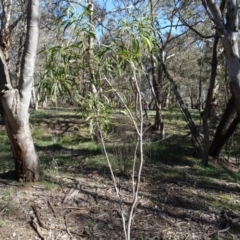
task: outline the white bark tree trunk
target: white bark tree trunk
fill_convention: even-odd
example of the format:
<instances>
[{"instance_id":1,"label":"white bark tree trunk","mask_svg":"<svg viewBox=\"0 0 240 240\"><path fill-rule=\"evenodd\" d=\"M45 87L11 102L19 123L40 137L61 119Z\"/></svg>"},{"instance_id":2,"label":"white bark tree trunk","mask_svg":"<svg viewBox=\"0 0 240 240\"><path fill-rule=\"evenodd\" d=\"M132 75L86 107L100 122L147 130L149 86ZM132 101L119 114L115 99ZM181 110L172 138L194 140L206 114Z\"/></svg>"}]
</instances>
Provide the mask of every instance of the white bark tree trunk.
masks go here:
<instances>
[{"instance_id":1,"label":"white bark tree trunk","mask_svg":"<svg viewBox=\"0 0 240 240\"><path fill-rule=\"evenodd\" d=\"M13 89L11 85L7 65L4 54L0 49L0 79L1 101L1 106L0 111L6 125L6 128L11 144L17 177L19 181L39 181L39 161L35 149L29 124L29 115L28 111L31 97L31 89L34 77L35 60L36 60L39 32L40 10L39 0L28 0L28 7L27 32L23 55L21 63L21 68L19 81L19 85L17 89Z\"/></svg>"},{"instance_id":2,"label":"white bark tree trunk","mask_svg":"<svg viewBox=\"0 0 240 240\"><path fill-rule=\"evenodd\" d=\"M213 0L207 0L206 3L212 14L217 31L219 36L221 36L222 43L225 51L226 60L231 92L233 96L234 100L235 107L239 117L240 117L240 64L239 60L238 37L238 0L223 0L221 5L221 9ZM223 15L224 11L223 10L226 6L226 16L225 21Z\"/></svg>"}]
</instances>

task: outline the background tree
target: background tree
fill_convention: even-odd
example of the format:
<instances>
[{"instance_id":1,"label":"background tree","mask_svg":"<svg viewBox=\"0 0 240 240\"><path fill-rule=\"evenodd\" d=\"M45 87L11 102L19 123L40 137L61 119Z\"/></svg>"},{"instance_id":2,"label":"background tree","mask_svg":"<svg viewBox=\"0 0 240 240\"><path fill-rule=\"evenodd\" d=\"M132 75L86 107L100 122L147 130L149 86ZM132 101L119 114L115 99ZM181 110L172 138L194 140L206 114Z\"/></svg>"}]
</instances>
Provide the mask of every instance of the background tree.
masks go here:
<instances>
[{"instance_id":1,"label":"background tree","mask_svg":"<svg viewBox=\"0 0 240 240\"><path fill-rule=\"evenodd\" d=\"M96 7L93 11L88 9L89 1L79 6L79 12L67 8L59 19L63 28L63 43L53 47L47 54L48 66L40 85L43 93L51 96L56 100L56 95L64 96L66 92L72 98L71 103L74 104L74 100L83 107L85 107L85 97L89 95L92 83L100 94L105 91L106 84L103 77L105 70L115 76L114 86L121 88L124 93L129 106L137 106L136 90L127 68L125 59L121 58L124 54L119 49L126 49L133 59L137 54L134 49L138 49L142 59L142 67L138 69L139 84L143 97L155 102L154 108L156 109L155 118L152 128L163 133L161 110L167 101L172 106L179 105L185 117L194 140L194 146L203 157L203 150L201 145L207 141L201 138L202 128L194 122L190 112L186 106L188 105L199 110L199 116L207 112L204 116L204 132L206 137L206 120L211 127L209 138L209 144L213 138L213 131L219 122L218 113L226 104L226 97L222 98L219 96L225 96L224 77L224 62L223 51L219 47L216 58L219 64L214 64L214 59L212 53L215 45L213 40L217 37L211 26L211 21L208 16L209 13L205 10L206 6L199 1L173 1L168 2L142 1L131 1L114 2L116 8L112 12L108 10L106 5L94 4ZM137 30L141 29L140 35L142 39L150 37L154 43L154 48L148 52L139 48L139 39L132 38L132 34ZM91 75L87 69L86 61L82 59L90 54L95 56L91 62ZM121 107L117 99L112 92L107 95L111 100L112 106ZM121 65L115 60L116 52L107 50L113 46L122 54L118 54L121 60ZM214 84L210 85L211 75L215 67ZM53 59L55 59L59 67L54 68ZM124 15L126 22L122 20ZM145 30L143 24L148 27ZM213 141L216 148L216 140ZM111 65L109 59L112 59Z\"/></svg>"}]
</instances>

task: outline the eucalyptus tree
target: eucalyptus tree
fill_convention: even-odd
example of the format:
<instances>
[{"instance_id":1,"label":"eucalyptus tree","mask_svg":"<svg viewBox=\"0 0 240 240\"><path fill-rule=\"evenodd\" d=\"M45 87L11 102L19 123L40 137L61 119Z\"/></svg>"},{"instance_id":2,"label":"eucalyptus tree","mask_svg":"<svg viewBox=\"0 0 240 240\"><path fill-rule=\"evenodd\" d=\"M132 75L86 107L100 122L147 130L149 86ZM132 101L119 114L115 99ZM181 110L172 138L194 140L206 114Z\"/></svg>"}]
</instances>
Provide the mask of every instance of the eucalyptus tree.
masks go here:
<instances>
[{"instance_id":1,"label":"eucalyptus tree","mask_svg":"<svg viewBox=\"0 0 240 240\"><path fill-rule=\"evenodd\" d=\"M232 96L228 103L217 130L211 146L209 152L209 154L215 157L218 157L220 153L222 148L228 139L232 134L235 130L239 122L240 110L240 73L239 75L240 67L239 59L238 38L238 1L234 0L222 0L220 5L211 0L207 0L204 6L209 13L217 32L218 36L221 40L224 50L226 60L227 70L230 88ZM237 112L238 118L236 115Z\"/></svg>"},{"instance_id":2,"label":"eucalyptus tree","mask_svg":"<svg viewBox=\"0 0 240 240\"><path fill-rule=\"evenodd\" d=\"M156 16L154 20L154 35L156 39L156 48L155 55L157 60L158 84L158 88L161 91L159 95L163 98L163 91L164 81L166 85L166 80L171 83L173 92L178 103L185 117L192 135L192 138L195 150L198 155L202 156L202 151L201 140L200 135L191 115L185 104L181 93L184 86L183 82L175 81L182 79L180 72L176 68L178 64L181 67L186 67L182 61L177 61L180 55L182 56L189 47L187 43L189 40L189 36L190 28L180 21L181 17L179 12L182 8L184 16L189 17L193 15L199 15L199 13L194 14L186 8L186 9L182 6L181 1L172 1L163 3L161 10L157 12ZM191 23L190 27L197 26L200 22L196 20ZM163 22L161 16L165 16L164 19L164 24ZM192 72L193 67L188 66ZM171 76L172 72L175 76L174 78ZM197 40L193 39L193 42L197 42ZM197 3L195 7L199 7ZM178 55L175 51L179 51ZM189 82L184 85L189 85Z\"/></svg>"},{"instance_id":3,"label":"eucalyptus tree","mask_svg":"<svg viewBox=\"0 0 240 240\"><path fill-rule=\"evenodd\" d=\"M1 47L0 54L0 75L1 73L0 86L1 94L0 111L1 115L4 120L11 145L13 156L15 163L15 168L18 180L25 181L39 181L39 161L35 149L31 133L29 122L29 115L28 111L31 95L31 87L33 82L34 76L35 61L36 59L39 33L40 13L40 4L38 0L29 0L27 6L27 28L24 49L22 57L19 80L18 81L18 86L14 89L11 83L11 77L9 73L8 58L9 57L8 53L10 46L10 41L6 43L6 48ZM1 28L2 36L6 37L10 37L10 35L5 36L4 32L10 33L9 31L11 24L11 16L15 15L11 13L12 1L2 1L3 13Z\"/></svg>"},{"instance_id":4,"label":"eucalyptus tree","mask_svg":"<svg viewBox=\"0 0 240 240\"><path fill-rule=\"evenodd\" d=\"M219 1L207 0L202 2L202 7L206 13L204 19L201 19L205 26L209 26L206 33L205 28L197 28L188 23L190 18L187 21L182 15L183 9L187 6L191 6L199 1L181 1L179 5L183 8L180 12L180 18L181 22L199 37L203 39L214 39L212 61L210 83L204 113L204 119L205 157L205 162L207 163L208 149L209 147L209 155L216 157L218 157L222 148L228 139L235 130L238 123L238 119L240 112L240 105L239 103L240 99L239 95L240 91L240 83L239 70L240 66L239 61L238 38L238 2L236 1L227 0ZM227 67L227 71L232 98L230 98L225 110L210 147L209 146L208 132L207 119L209 112L211 101L215 101L215 97L212 95L215 93L214 86L216 78L219 73L217 70L217 61L221 53L217 52L217 44L218 40L221 40L225 55L225 62ZM214 25L216 32L211 29L210 25Z\"/></svg>"}]
</instances>

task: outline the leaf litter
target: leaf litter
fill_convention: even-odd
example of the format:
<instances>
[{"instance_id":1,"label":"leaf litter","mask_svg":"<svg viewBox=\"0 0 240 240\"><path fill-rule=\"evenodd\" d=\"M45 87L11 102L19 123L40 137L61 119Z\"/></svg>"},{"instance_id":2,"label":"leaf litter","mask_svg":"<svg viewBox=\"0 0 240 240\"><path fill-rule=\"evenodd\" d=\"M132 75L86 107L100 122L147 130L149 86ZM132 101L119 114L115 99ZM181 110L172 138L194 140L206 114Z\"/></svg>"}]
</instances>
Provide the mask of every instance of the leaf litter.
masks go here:
<instances>
[{"instance_id":1,"label":"leaf litter","mask_svg":"<svg viewBox=\"0 0 240 240\"><path fill-rule=\"evenodd\" d=\"M50 190L42 184L29 183L25 185L19 184L12 185L11 180L0 180L0 239L46 239L124 239L121 215L119 208L119 202L113 188L110 176L103 176L96 172L94 173L89 172L81 177L46 176L55 183L56 187ZM228 239L240 239L240 210L237 206L233 211L229 208L239 201L240 189L238 183L232 184L230 190L227 182L222 181L222 192L201 183L199 178L198 183L180 182L149 182L145 181L141 185L138 204L135 210L132 229L132 239ZM123 177L119 182L119 188L125 213L132 202L132 193L128 190L132 180ZM222 197L231 195L227 201Z\"/></svg>"}]
</instances>

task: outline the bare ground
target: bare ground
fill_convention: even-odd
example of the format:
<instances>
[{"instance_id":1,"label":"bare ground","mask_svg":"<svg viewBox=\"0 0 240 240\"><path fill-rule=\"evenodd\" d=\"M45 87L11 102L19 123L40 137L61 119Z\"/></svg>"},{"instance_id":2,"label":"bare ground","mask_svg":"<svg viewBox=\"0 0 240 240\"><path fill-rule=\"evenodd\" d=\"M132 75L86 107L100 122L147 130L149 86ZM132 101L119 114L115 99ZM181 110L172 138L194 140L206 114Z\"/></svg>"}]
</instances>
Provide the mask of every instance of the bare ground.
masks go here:
<instances>
[{"instance_id":1,"label":"bare ground","mask_svg":"<svg viewBox=\"0 0 240 240\"><path fill-rule=\"evenodd\" d=\"M24 184L13 181L13 172L0 172L0 239L7 240L26 240L43 239L47 240L84 239L100 239L98 240L124 239L123 227L120 210L120 202L126 214L132 201L132 182L130 176L118 175L117 181L121 197L121 202L116 196L113 186L111 176L107 168L89 167L90 156L87 151L77 151L54 146L54 153L52 147L38 147L38 151L46 156L50 156L44 164L44 169L41 182ZM208 175L204 176L194 169L186 154L182 160L179 156L175 156L176 160L174 164L158 161L153 162L148 160L144 166L138 204L134 211L131 239L178 239L240 239L240 186L239 182L225 176L227 173ZM60 165L54 166L56 158L62 156L65 162ZM1 165L7 160L3 156L0 160ZM68 163L69 158L75 159L74 164ZM173 175L178 171L181 175ZM166 175L160 173L171 173Z\"/></svg>"},{"instance_id":2,"label":"bare ground","mask_svg":"<svg viewBox=\"0 0 240 240\"><path fill-rule=\"evenodd\" d=\"M83 239L124 239L119 203L114 190L109 174L104 175L96 171L83 172L79 171L79 177L44 176L50 182L54 182L54 186L50 187L45 183L21 185L1 177L0 184L0 239L9 239ZM239 205L240 185L212 179L208 182L204 179L186 179L182 181L157 181L153 183L146 181L142 182L139 198L139 202L135 210L132 231L132 239L240 239L240 213ZM131 180L123 178L118 178L123 207L126 211L131 201L132 194L130 190ZM234 210L230 210L233 205L237 205Z\"/></svg>"}]
</instances>

